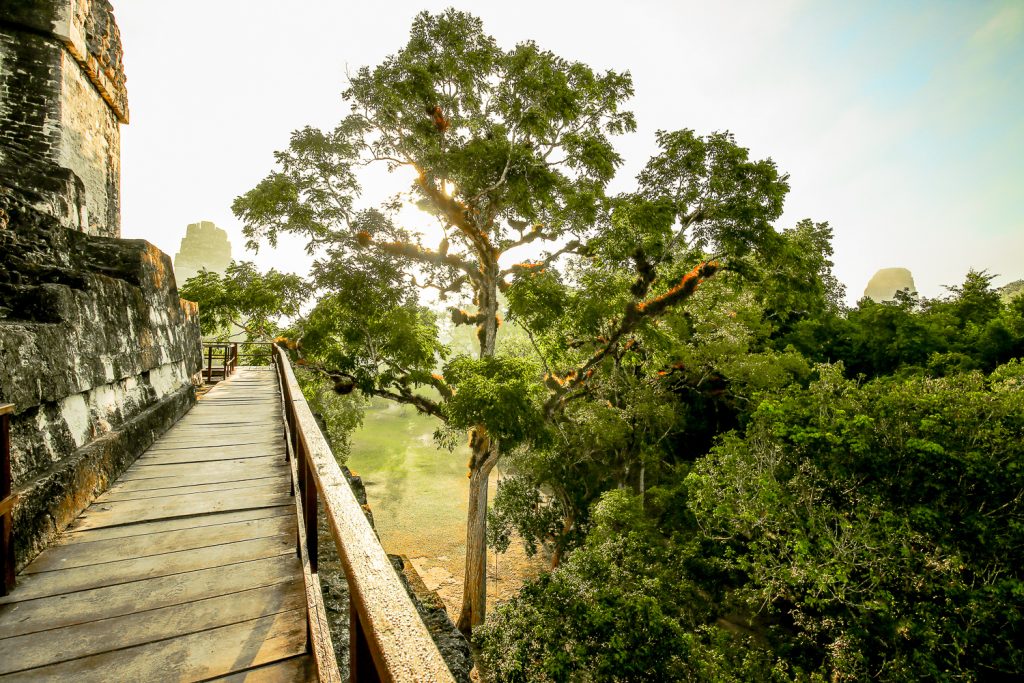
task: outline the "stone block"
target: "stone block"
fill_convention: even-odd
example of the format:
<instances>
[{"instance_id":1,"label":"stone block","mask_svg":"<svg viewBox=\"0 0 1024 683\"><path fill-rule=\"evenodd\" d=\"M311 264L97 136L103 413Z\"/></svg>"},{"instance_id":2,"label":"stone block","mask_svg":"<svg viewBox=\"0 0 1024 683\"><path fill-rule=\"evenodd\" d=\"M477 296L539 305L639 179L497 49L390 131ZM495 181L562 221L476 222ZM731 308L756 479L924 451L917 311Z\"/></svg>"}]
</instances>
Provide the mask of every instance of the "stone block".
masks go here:
<instances>
[{"instance_id":1,"label":"stone block","mask_svg":"<svg viewBox=\"0 0 1024 683\"><path fill-rule=\"evenodd\" d=\"M12 471L15 488L23 494L16 513L16 551L20 565L26 563L133 461L194 402L192 378L201 368L200 334L195 304L179 299L169 257L146 242L94 236L64 228L57 219L34 208L18 194L0 190L0 403L16 404L12 424Z\"/></svg>"}]
</instances>

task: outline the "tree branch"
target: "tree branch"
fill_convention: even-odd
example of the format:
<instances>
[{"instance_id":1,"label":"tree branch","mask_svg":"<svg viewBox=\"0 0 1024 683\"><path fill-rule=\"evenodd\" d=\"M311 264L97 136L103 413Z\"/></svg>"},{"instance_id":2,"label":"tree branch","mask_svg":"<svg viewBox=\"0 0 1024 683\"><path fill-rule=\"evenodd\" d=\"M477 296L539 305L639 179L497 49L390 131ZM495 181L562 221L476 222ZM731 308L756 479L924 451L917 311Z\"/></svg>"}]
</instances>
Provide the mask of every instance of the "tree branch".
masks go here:
<instances>
[{"instance_id":1,"label":"tree branch","mask_svg":"<svg viewBox=\"0 0 1024 683\"><path fill-rule=\"evenodd\" d=\"M422 170L416 181L421 190L445 218L464 235L476 249L481 261L497 260L498 253L483 230L474 224L471 217L473 212L471 208L444 194L430 182Z\"/></svg>"},{"instance_id":2,"label":"tree branch","mask_svg":"<svg viewBox=\"0 0 1024 683\"><path fill-rule=\"evenodd\" d=\"M400 403L411 405L420 412L431 415L447 423L447 418L444 414L439 404L424 397L414 394L407 390L402 390L398 393L384 389L373 388L366 392L372 395L377 396Z\"/></svg>"},{"instance_id":3,"label":"tree branch","mask_svg":"<svg viewBox=\"0 0 1024 683\"><path fill-rule=\"evenodd\" d=\"M614 331L608 336L607 340L586 362L569 372L562 379L554 378L558 385L552 395L545 404L545 413L549 415L571 398L572 392L582 386L591 375L595 366L614 351L622 338L637 328L642 321L659 316L667 310L691 297L699 284L714 275L721 268L717 262L705 262L700 264L684 276L678 284L661 295L639 303L634 301L627 304L625 314Z\"/></svg>"},{"instance_id":4,"label":"tree branch","mask_svg":"<svg viewBox=\"0 0 1024 683\"><path fill-rule=\"evenodd\" d=\"M499 279L511 274L529 272L539 269L547 268L553 262L566 253L579 253L575 251L581 247L579 240L573 239L561 248L540 261L515 264L499 273Z\"/></svg>"},{"instance_id":5,"label":"tree branch","mask_svg":"<svg viewBox=\"0 0 1024 683\"><path fill-rule=\"evenodd\" d=\"M363 232L358 235L361 246L375 245L382 251L423 263L436 266L446 266L464 272L469 278L474 280L479 277L479 270L471 263L454 255L424 248L412 243L402 242L374 242L368 233Z\"/></svg>"}]
</instances>

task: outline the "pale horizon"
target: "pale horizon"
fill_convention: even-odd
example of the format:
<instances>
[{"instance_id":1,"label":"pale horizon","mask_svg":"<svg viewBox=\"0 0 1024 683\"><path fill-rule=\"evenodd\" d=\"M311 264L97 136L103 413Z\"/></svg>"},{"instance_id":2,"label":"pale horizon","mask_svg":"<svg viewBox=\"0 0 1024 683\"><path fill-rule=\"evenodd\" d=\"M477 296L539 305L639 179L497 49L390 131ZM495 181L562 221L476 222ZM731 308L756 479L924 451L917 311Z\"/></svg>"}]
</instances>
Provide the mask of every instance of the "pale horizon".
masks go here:
<instances>
[{"instance_id":1,"label":"pale horizon","mask_svg":"<svg viewBox=\"0 0 1024 683\"><path fill-rule=\"evenodd\" d=\"M998 275L996 286L1024 278L1024 206L1019 200L1024 173L1024 5L1014 2L944 3L921 8L907 3L734 3L712 6L696 3L638 3L626 13L617 3L590 3L585 15L570 6L525 1L512 6L462 2L455 7L477 14L505 49L527 38L560 55L602 69L630 70L637 92L628 105L637 115L638 131L615 140L625 160L611 191L625 191L654 149L655 130L691 128L701 134L728 129L756 158L770 157L790 176L791 190L779 228L791 227L804 218L829 222L835 232L835 275L847 286L847 302L858 300L872 274L884 267L909 268L921 295L937 297L974 267ZM188 224L208 219L227 231L235 260L253 260L261 267L303 273L311 262L297 242L246 254L240 223L229 211L232 200L258 183L273 167L273 152L286 146L290 132L306 125L332 127L348 110L341 98L346 70L375 64L404 45L412 19L419 10L440 11L452 2L403 2L354 7L324 0L297 3L285 11L276 2L225 0L212 6L189 0L168 4L114 2L125 50L131 124L122 128L122 237L147 239L173 257ZM369 195L388 193L382 182L366 188Z\"/></svg>"}]
</instances>

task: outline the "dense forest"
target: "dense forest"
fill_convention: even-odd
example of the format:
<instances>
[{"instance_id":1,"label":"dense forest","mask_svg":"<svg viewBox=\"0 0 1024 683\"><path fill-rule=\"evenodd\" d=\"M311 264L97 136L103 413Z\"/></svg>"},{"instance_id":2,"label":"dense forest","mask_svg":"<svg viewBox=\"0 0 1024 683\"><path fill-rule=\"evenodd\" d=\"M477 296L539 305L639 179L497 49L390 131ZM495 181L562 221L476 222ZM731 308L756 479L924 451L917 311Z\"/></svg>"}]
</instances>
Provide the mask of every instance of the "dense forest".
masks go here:
<instances>
[{"instance_id":1,"label":"dense forest","mask_svg":"<svg viewBox=\"0 0 1024 683\"><path fill-rule=\"evenodd\" d=\"M770 159L753 159L731 134L665 131L631 191L612 195L606 189L622 161L611 140L636 126L624 103L633 93L629 73L597 72L526 42L504 51L470 15L450 11L418 16L407 45L380 65L355 72L345 93L353 109L332 131L302 128L276 157L279 167L233 206L255 247L285 234L302 236L317 259L308 280L236 262L224 276L204 272L181 287L183 296L199 301L208 334L240 321L255 338L281 337L323 390L314 393L340 448L358 419L356 396L378 396L437 417L439 445L471 440L466 596L458 625L475 640L486 677L493 681L716 680L989 680L1024 676L1020 638L1024 555L1024 298L993 289L993 275L972 270L943 297L927 299L903 292L887 303L864 299L851 309L832 271L831 229L822 221L777 227L790 181ZM495 549L520 540L551 559L551 569L483 623L485 541ZM414 171L410 189L380 207L359 204L359 171L371 163ZM399 210L411 201L434 218L444 237L436 247L400 223ZM487 509L487 477L499 457L512 471ZM441 320L474 336L475 354L460 353ZM440 309L422 304L420 290L431 290L452 306Z\"/></svg>"}]
</instances>

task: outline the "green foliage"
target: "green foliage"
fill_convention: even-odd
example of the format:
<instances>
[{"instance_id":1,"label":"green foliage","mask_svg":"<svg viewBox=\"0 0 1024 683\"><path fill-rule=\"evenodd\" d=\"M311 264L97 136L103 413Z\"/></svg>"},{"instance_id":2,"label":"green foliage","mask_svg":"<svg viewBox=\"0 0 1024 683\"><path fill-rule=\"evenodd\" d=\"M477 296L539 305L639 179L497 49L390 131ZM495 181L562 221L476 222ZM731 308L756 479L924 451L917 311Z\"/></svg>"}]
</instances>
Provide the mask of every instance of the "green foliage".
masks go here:
<instances>
[{"instance_id":1,"label":"green foliage","mask_svg":"<svg viewBox=\"0 0 1024 683\"><path fill-rule=\"evenodd\" d=\"M756 160L727 133L658 132L658 152L641 171L634 192L608 197L605 188L622 162L611 139L636 127L624 105L633 92L629 73L599 72L525 42L505 50L467 13L418 14L406 45L377 66L358 69L344 94L352 110L332 131L297 130L270 176L232 205L253 245L286 233L302 236L316 258L312 280L318 301L291 329L306 359L331 374L335 385L409 404L440 419L438 442L452 445L459 430L473 430L475 464L510 454L513 475L499 486L488 540L503 548L516 531L531 551L545 547L559 568L530 585L480 633L483 661L494 680L919 680L1024 675L1013 635L1021 628L1022 369L1013 359L1024 355L1024 297L1002 302L986 273L972 272L942 300L864 301L848 312L832 270L829 225L805 220L786 232L775 232L789 182L770 159ZM358 169L375 163L415 173L408 193L374 208L359 206ZM446 236L435 249L398 224L398 210L410 200L435 218ZM324 416L336 415L340 443L354 423L352 405L337 402L320 379L310 389ZM195 284L215 316L242 308L222 282L208 278ZM418 302L423 287L456 299L450 327ZM534 243L548 246L537 262L508 265L500 259L507 250ZM515 333L497 345L502 292ZM479 359L452 352L441 336L463 350L472 334ZM483 537L477 506L469 518L474 540ZM280 309L292 299L245 296Z\"/></svg>"},{"instance_id":2,"label":"green foliage","mask_svg":"<svg viewBox=\"0 0 1024 683\"><path fill-rule=\"evenodd\" d=\"M690 680L751 681L777 678L772 655L746 635L734 635L705 624L713 610L708 597L680 568L685 560L674 540L663 536L641 508L639 499L624 491L610 491L594 506L594 525L585 546L574 552L560 569L527 584L518 596L502 607L474 637L481 648L481 665L492 681L647 681Z\"/></svg>"},{"instance_id":3,"label":"green foliage","mask_svg":"<svg viewBox=\"0 0 1024 683\"><path fill-rule=\"evenodd\" d=\"M851 376L878 377L891 374L923 373L940 376L976 369L989 372L1000 364L1024 355L1024 304L1021 299L1004 299L991 287L992 275L971 270L962 285L947 288L950 295L936 299L921 299L903 292L897 293L895 300L878 303L866 298L849 312L829 311L799 320L780 331L775 342L777 346L790 344L813 360L825 362L842 362Z\"/></svg>"},{"instance_id":4,"label":"green foliage","mask_svg":"<svg viewBox=\"0 0 1024 683\"><path fill-rule=\"evenodd\" d=\"M507 449L527 441L536 441L543 438L544 428L539 404L543 390L537 382L538 369L529 359L501 355L476 359L464 356L458 357L448 363L444 371L445 378L454 390L454 395L445 402L444 410L450 426L468 430L482 424L491 436L497 438Z\"/></svg>"},{"instance_id":5,"label":"green foliage","mask_svg":"<svg viewBox=\"0 0 1024 683\"><path fill-rule=\"evenodd\" d=\"M771 160L750 161L748 150L737 145L729 132L697 137L691 129L671 132L658 131L657 138L661 153L650 161L638 177L641 197L650 200L669 202L678 217L694 212L700 218L693 223L690 246L704 250L740 256L754 249L762 249L777 238L772 223L782 215L784 197L788 192L788 176L780 174Z\"/></svg>"},{"instance_id":6,"label":"green foliage","mask_svg":"<svg viewBox=\"0 0 1024 683\"><path fill-rule=\"evenodd\" d=\"M350 437L355 430L362 425L363 415L368 400L357 394L340 395L334 391L333 383L324 375L299 368L296 372L296 377L305 398L318 421L336 459L342 464L347 461L351 448Z\"/></svg>"},{"instance_id":7,"label":"green foliage","mask_svg":"<svg viewBox=\"0 0 1024 683\"><path fill-rule=\"evenodd\" d=\"M515 476L499 485L489 523L497 549L516 531L530 552L543 545L557 556L579 544L589 526L590 508L603 492L626 487L640 494L674 472L674 466L704 455L718 435L745 422L758 393L807 380L811 370L802 356L791 351L778 352L762 346L770 328L763 320L763 308L740 277L728 274L702 285L702 291L685 310L670 311L657 323L640 328L626 348L612 355L586 383L586 395L567 404L554 423L549 445L512 452L509 466ZM567 358L576 352L572 345L539 331L536 335L550 358ZM566 306L600 308L609 297L604 293L583 296L578 288L569 289Z\"/></svg>"},{"instance_id":8,"label":"green foliage","mask_svg":"<svg viewBox=\"0 0 1024 683\"><path fill-rule=\"evenodd\" d=\"M556 571L529 585L518 598L500 611L478 638L492 680L1006 680L1024 674L1024 660L1014 642L1021 625L1024 464L1024 367L1013 361L986 377L976 372L948 378L885 379L861 385L844 378L841 366L824 366L808 389L793 385L761 401L745 431L728 436L707 456L679 469L641 499L625 490L605 494L594 508L586 540Z\"/></svg>"},{"instance_id":9,"label":"green foliage","mask_svg":"<svg viewBox=\"0 0 1024 683\"><path fill-rule=\"evenodd\" d=\"M723 542L722 569L746 577L730 597L742 610L772 620L764 632L779 653L795 664L824 670L844 681L877 676L890 681L1024 673L1024 660L1010 643L1022 619L1012 597L1024 590L1020 572L1024 534L1020 493L1024 484L1024 392L1019 384L1010 385L1016 364L987 379L977 373L942 379L884 380L861 386L842 378L841 368L822 368L822 377L805 392L794 390L761 404L745 437L728 437L686 480L692 507L703 534Z\"/></svg>"},{"instance_id":10,"label":"green foliage","mask_svg":"<svg viewBox=\"0 0 1024 683\"><path fill-rule=\"evenodd\" d=\"M233 261L222 275L204 270L184 283L178 290L181 297L199 304L201 330L205 337L228 334L233 324L242 327L251 341L267 341L279 331L282 318L298 316L301 306L308 296L308 286L299 276L279 272L273 269L261 274L253 263Z\"/></svg>"},{"instance_id":11,"label":"green foliage","mask_svg":"<svg viewBox=\"0 0 1024 683\"><path fill-rule=\"evenodd\" d=\"M426 383L436 363L436 358L446 350L439 342L435 314L410 298L392 305L368 291L362 300L365 306L354 306L344 293L323 295L300 324L303 349L309 358L354 377L357 385L365 392L397 390Z\"/></svg>"},{"instance_id":12,"label":"green foliage","mask_svg":"<svg viewBox=\"0 0 1024 683\"><path fill-rule=\"evenodd\" d=\"M547 539L557 538L563 524L562 520L566 513L557 503L546 500L535 480L515 473L498 481L495 503L488 511L487 533L489 546L502 553L507 551L511 543L513 530L523 541L527 556L532 557L537 553L538 545Z\"/></svg>"}]
</instances>

